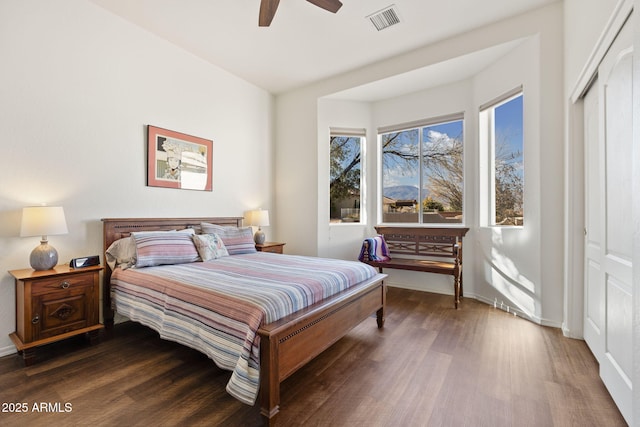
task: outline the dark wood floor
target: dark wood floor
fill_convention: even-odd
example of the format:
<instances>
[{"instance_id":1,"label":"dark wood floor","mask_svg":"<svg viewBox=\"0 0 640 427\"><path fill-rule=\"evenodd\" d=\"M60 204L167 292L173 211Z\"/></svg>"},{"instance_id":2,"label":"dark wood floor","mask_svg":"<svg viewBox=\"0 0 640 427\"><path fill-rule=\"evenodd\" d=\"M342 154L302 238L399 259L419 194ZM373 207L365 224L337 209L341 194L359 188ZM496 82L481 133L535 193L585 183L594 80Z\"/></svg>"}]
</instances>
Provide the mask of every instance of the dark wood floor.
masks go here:
<instances>
[{"instance_id":1,"label":"dark wood floor","mask_svg":"<svg viewBox=\"0 0 640 427\"><path fill-rule=\"evenodd\" d=\"M459 311L452 309L452 297L391 288L388 295L387 321L384 330L378 330L372 317L283 383L279 426L613 426L625 424L597 374L598 366L583 341L564 338L559 330L542 327L470 299L464 300ZM152 330L130 323L116 326L114 338L91 347L78 338L45 347L39 354L40 362L26 369L17 355L0 359L0 426L86 425L97 426L258 426L261 422L257 408L241 404L224 391L230 374L219 369L203 355L180 345L160 340ZM10 403L27 403L28 413L7 413ZM33 406L42 402L57 412L35 412Z\"/></svg>"}]
</instances>

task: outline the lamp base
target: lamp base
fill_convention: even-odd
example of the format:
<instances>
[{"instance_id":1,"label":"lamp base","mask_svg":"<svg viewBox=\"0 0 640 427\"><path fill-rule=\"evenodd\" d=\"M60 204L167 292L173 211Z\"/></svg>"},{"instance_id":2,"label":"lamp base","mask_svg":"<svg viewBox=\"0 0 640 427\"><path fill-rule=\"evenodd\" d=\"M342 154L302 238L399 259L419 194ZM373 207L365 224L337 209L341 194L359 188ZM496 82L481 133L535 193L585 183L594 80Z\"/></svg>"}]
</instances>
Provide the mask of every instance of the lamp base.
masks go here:
<instances>
[{"instance_id":1,"label":"lamp base","mask_svg":"<svg viewBox=\"0 0 640 427\"><path fill-rule=\"evenodd\" d=\"M49 270L56 266L58 262L58 254L55 248L49 245L47 241L41 241L41 244L32 251L30 255L30 264L33 269L39 271L45 270Z\"/></svg>"},{"instance_id":2,"label":"lamp base","mask_svg":"<svg viewBox=\"0 0 640 427\"><path fill-rule=\"evenodd\" d=\"M254 235L254 242L257 244L261 245L265 243L265 233L260 229L258 229Z\"/></svg>"}]
</instances>

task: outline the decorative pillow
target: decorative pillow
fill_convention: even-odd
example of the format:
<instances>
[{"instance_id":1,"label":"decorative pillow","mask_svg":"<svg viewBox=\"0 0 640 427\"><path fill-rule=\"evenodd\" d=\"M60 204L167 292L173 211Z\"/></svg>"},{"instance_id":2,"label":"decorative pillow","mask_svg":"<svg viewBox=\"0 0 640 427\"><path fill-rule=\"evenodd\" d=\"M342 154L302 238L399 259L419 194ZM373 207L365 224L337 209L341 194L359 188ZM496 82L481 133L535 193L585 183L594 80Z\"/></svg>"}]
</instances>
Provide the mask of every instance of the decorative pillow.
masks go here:
<instances>
[{"instance_id":1,"label":"decorative pillow","mask_svg":"<svg viewBox=\"0 0 640 427\"><path fill-rule=\"evenodd\" d=\"M387 261L391 259L389 255L388 249L385 241L383 235L378 235L380 236L365 239L362 246L360 254L358 258L361 261Z\"/></svg>"},{"instance_id":2,"label":"decorative pillow","mask_svg":"<svg viewBox=\"0 0 640 427\"><path fill-rule=\"evenodd\" d=\"M191 236L202 261L208 261L212 259L216 259L221 257L228 256L229 254L221 238L216 234L197 234L192 236Z\"/></svg>"},{"instance_id":3,"label":"decorative pillow","mask_svg":"<svg viewBox=\"0 0 640 427\"><path fill-rule=\"evenodd\" d=\"M256 252L255 243L253 239L253 232L251 227L245 227L241 228L235 227L228 227L205 223L201 224L203 234L217 234L222 240L229 254L232 255Z\"/></svg>"},{"instance_id":4,"label":"decorative pillow","mask_svg":"<svg viewBox=\"0 0 640 427\"><path fill-rule=\"evenodd\" d=\"M136 260L135 267L144 267L160 265L188 263L199 261L200 257L191 237L194 233L193 229L189 229L178 232L133 232L132 235L136 244Z\"/></svg>"}]
</instances>

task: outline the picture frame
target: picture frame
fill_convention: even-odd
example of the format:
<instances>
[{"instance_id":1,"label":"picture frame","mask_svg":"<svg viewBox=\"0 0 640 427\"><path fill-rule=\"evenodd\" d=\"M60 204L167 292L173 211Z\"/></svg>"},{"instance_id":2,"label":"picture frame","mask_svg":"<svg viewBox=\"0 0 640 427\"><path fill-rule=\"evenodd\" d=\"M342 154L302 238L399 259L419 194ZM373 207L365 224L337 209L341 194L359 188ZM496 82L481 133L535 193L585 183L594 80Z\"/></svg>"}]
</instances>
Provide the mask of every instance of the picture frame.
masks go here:
<instances>
[{"instance_id":1,"label":"picture frame","mask_svg":"<svg viewBox=\"0 0 640 427\"><path fill-rule=\"evenodd\" d=\"M213 141L206 139L154 126L148 124L147 129L148 169L147 174L147 186L206 191L212 191L213 153Z\"/></svg>"}]
</instances>

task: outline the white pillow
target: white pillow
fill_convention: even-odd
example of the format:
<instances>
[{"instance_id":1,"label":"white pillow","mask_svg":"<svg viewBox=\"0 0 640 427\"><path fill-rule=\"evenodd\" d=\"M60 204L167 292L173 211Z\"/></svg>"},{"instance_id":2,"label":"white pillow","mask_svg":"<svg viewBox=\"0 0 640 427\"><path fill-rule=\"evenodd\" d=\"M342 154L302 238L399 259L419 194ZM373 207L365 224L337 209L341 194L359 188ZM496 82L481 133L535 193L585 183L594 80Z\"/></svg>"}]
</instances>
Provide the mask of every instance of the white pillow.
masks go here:
<instances>
[{"instance_id":1,"label":"white pillow","mask_svg":"<svg viewBox=\"0 0 640 427\"><path fill-rule=\"evenodd\" d=\"M225 246L221 238L216 234L201 234L192 236L193 241L202 260L203 261L207 261L229 255L228 251Z\"/></svg>"}]
</instances>

